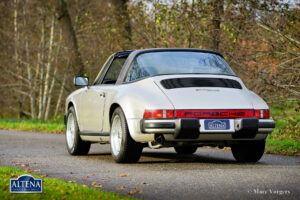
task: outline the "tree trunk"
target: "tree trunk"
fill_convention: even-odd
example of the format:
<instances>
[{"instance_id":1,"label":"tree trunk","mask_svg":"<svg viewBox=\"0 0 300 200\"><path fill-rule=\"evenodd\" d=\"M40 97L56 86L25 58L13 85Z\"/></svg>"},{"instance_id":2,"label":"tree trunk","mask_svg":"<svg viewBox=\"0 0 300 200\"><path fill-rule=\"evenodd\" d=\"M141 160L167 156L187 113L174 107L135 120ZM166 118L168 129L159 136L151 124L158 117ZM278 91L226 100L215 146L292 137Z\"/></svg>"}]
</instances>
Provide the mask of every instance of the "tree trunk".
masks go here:
<instances>
[{"instance_id":1,"label":"tree trunk","mask_svg":"<svg viewBox=\"0 0 300 200\"><path fill-rule=\"evenodd\" d=\"M128 0L112 0L112 4L113 3L115 8L114 13L117 22L118 28L120 30L118 30L122 38L121 37L122 40L120 44L123 50L129 49L132 41L131 34L132 36L131 29L130 19L129 15L127 5Z\"/></svg>"},{"instance_id":2,"label":"tree trunk","mask_svg":"<svg viewBox=\"0 0 300 200\"><path fill-rule=\"evenodd\" d=\"M84 75L85 68L83 63L82 60L81 55L78 48L78 44L75 32L72 23L67 7L67 6L64 0L56 0L56 15L62 30L66 46L70 49L72 64L72 65L77 67L75 69L75 73L76 73L80 75Z\"/></svg>"},{"instance_id":3,"label":"tree trunk","mask_svg":"<svg viewBox=\"0 0 300 200\"><path fill-rule=\"evenodd\" d=\"M43 97L42 108L43 108L42 117L40 118L45 119L47 102L48 101L50 86L50 78L51 68L53 53L54 36L55 22L55 17L53 14L53 18L52 20L50 33L49 46L48 55L48 59L46 67L45 84Z\"/></svg>"},{"instance_id":4,"label":"tree trunk","mask_svg":"<svg viewBox=\"0 0 300 200\"><path fill-rule=\"evenodd\" d=\"M30 58L29 39L29 34L27 22L27 15L26 4L27 4L26 0L24 0L23 3L23 14L25 34L25 44L26 58L26 62L27 72L29 83L30 97L30 104L31 116L34 120L36 117L36 105L35 96L36 98L35 92L35 88L33 84L32 76L32 72L30 64Z\"/></svg>"},{"instance_id":5,"label":"tree trunk","mask_svg":"<svg viewBox=\"0 0 300 200\"><path fill-rule=\"evenodd\" d=\"M211 34L212 38L211 43L210 45L212 50L214 50L218 51L219 49L220 40L221 26L220 28L221 23L221 19L224 12L223 10L224 8L224 0L211 0L211 5L213 9L212 14L212 30Z\"/></svg>"},{"instance_id":6,"label":"tree trunk","mask_svg":"<svg viewBox=\"0 0 300 200\"><path fill-rule=\"evenodd\" d=\"M46 40L46 35L45 31L46 25L46 18L45 9L44 6L41 10L42 19L41 34L41 53L40 58L38 61L38 66L40 66L39 75L39 96L38 100L39 106L39 110L38 119L42 119L44 111L43 104L44 98L43 100L44 88L44 68L45 68L44 64L45 58Z\"/></svg>"},{"instance_id":7,"label":"tree trunk","mask_svg":"<svg viewBox=\"0 0 300 200\"><path fill-rule=\"evenodd\" d=\"M53 92L54 87L56 80L56 76L58 68L57 64L59 53L60 55L60 44L57 48L55 59L54 68L54 70L50 86L49 93L47 100L47 104L46 108L45 119L48 120L50 112L50 109ZM60 33L59 42L63 41L62 40L62 33L60 28Z\"/></svg>"},{"instance_id":8,"label":"tree trunk","mask_svg":"<svg viewBox=\"0 0 300 200\"><path fill-rule=\"evenodd\" d=\"M14 50L16 66L17 74L18 76L22 76L22 71L20 66L19 55L19 39L18 22L18 0L14 0L15 9L14 10L14 38L15 46ZM18 114L18 118L22 118L23 116L23 95L18 93L16 99L17 97ZM22 85L22 80L18 79L18 84ZM22 91L22 88L21 89Z\"/></svg>"},{"instance_id":9,"label":"tree trunk","mask_svg":"<svg viewBox=\"0 0 300 200\"><path fill-rule=\"evenodd\" d=\"M60 111L61 104L64 91L65 83L66 83L67 73L67 69L66 72L64 74L63 80L61 86L57 102L55 111L54 116L54 117L58 116L58 115Z\"/></svg>"}]
</instances>

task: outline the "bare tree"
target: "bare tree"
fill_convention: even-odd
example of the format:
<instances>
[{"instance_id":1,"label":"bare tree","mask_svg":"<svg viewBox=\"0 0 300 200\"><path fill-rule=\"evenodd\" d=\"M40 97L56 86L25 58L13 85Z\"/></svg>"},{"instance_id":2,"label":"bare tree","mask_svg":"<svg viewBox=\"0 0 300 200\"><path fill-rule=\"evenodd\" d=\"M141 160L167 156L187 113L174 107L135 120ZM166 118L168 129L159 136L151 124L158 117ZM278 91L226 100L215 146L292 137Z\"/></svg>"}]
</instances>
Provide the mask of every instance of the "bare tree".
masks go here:
<instances>
[{"instance_id":1,"label":"bare tree","mask_svg":"<svg viewBox=\"0 0 300 200\"><path fill-rule=\"evenodd\" d=\"M76 67L76 71L79 75L83 75L85 71L85 69L80 52L79 51L77 39L72 23L68 10L67 6L64 0L56 0L56 15L60 25L62 29L63 35L65 42L66 46L68 46L70 50L72 59L71 60L73 61L72 65Z\"/></svg>"},{"instance_id":2,"label":"bare tree","mask_svg":"<svg viewBox=\"0 0 300 200\"><path fill-rule=\"evenodd\" d=\"M212 16L211 37L211 49L214 50L218 51L219 49L220 38L221 26L221 21L223 13L224 5L224 0L211 0L211 6L213 10L212 12Z\"/></svg>"},{"instance_id":3,"label":"bare tree","mask_svg":"<svg viewBox=\"0 0 300 200\"><path fill-rule=\"evenodd\" d=\"M132 37L131 28L130 19L127 6L128 0L112 0L112 2L114 5L114 15L117 22L117 24L118 30L122 38L122 39L120 42L121 47L125 50L129 48L130 45L131 47Z\"/></svg>"},{"instance_id":4,"label":"bare tree","mask_svg":"<svg viewBox=\"0 0 300 200\"><path fill-rule=\"evenodd\" d=\"M26 6L27 4L26 0L24 0L23 3L23 20L25 32L25 44L26 58L26 62L25 62L27 69L27 74L29 83L28 87L30 91L30 96L29 94L30 102L31 117L34 119L37 117L36 110L36 101L35 96L36 98L35 91L35 87L33 84L33 79L32 72L30 64L30 56L29 37L29 31L27 21L27 10Z\"/></svg>"}]
</instances>

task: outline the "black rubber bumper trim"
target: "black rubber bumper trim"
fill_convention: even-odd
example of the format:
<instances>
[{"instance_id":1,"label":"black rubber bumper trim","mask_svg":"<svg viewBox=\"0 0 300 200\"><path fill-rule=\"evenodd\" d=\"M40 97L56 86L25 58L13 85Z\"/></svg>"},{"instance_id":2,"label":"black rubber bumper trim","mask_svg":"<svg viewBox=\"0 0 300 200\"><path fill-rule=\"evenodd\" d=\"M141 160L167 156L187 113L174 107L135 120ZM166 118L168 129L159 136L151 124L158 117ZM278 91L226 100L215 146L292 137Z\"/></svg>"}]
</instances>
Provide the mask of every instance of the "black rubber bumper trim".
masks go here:
<instances>
[{"instance_id":1,"label":"black rubber bumper trim","mask_svg":"<svg viewBox=\"0 0 300 200\"><path fill-rule=\"evenodd\" d=\"M110 133L106 132L79 132L79 135L88 136L110 136Z\"/></svg>"},{"instance_id":2,"label":"black rubber bumper trim","mask_svg":"<svg viewBox=\"0 0 300 200\"><path fill-rule=\"evenodd\" d=\"M260 121L259 124L259 128L275 128L275 122L273 121Z\"/></svg>"},{"instance_id":3,"label":"black rubber bumper trim","mask_svg":"<svg viewBox=\"0 0 300 200\"><path fill-rule=\"evenodd\" d=\"M147 121L143 119L142 121L141 119L141 128L142 132L145 132L145 129L174 129L175 127L175 123L173 122L147 122Z\"/></svg>"},{"instance_id":4,"label":"black rubber bumper trim","mask_svg":"<svg viewBox=\"0 0 300 200\"><path fill-rule=\"evenodd\" d=\"M241 129L232 134L232 138L236 139L241 138L255 138L257 133L258 133L259 122L258 118L245 118L241 119Z\"/></svg>"},{"instance_id":5,"label":"black rubber bumper trim","mask_svg":"<svg viewBox=\"0 0 300 200\"><path fill-rule=\"evenodd\" d=\"M200 125L199 119L180 119L180 127L179 127L176 129L175 130L174 138L177 139L196 139L198 138L200 134L200 129L199 131Z\"/></svg>"}]
</instances>

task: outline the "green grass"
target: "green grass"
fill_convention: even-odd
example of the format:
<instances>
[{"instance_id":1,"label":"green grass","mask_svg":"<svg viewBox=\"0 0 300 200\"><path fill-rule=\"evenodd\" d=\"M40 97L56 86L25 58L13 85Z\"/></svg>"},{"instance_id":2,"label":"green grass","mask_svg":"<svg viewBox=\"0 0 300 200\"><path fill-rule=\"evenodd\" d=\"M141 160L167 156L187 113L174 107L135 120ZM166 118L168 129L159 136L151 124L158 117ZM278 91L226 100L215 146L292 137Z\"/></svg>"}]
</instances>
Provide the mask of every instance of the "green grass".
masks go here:
<instances>
[{"instance_id":1,"label":"green grass","mask_svg":"<svg viewBox=\"0 0 300 200\"><path fill-rule=\"evenodd\" d=\"M295 155L300 156L300 141L293 140L289 139L284 139L278 140L280 139L275 139L269 138L271 139L267 139L266 143L266 147L265 151L268 153L278 154L287 155Z\"/></svg>"},{"instance_id":2,"label":"green grass","mask_svg":"<svg viewBox=\"0 0 300 200\"><path fill-rule=\"evenodd\" d=\"M30 131L41 132L60 133L64 133L65 131L65 126L61 120L61 122L53 121L42 121L38 120L22 119L0 119L0 129L10 129L19 130Z\"/></svg>"},{"instance_id":3,"label":"green grass","mask_svg":"<svg viewBox=\"0 0 300 200\"><path fill-rule=\"evenodd\" d=\"M95 189L84 186L79 185L75 183L67 183L57 179L49 178L43 178L43 193L19 194L11 194L9 189L10 185L10 178L17 178L17 176L26 174L30 174L30 173L23 171L19 169L8 167L0 167L0 199L6 200L7 199L28 199L32 200L39 199L81 199L85 200L94 199L134 199L132 198L123 197L114 193L109 192L105 192ZM42 177L34 175L35 178L40 178Z\"/></svg>"},{"instance_id":4,"label":"green grass","mask_svg":"<svg viewBox=\"0 0 300 200\"><path fill-rule=\"evenodd\" d=\"M300 156L300 103L298 100L293 102L287 102L279 104L271 105L270 108L271 117L276 121L276 126L273 132L268 137L266 145L266 152L271 153L291 155L296 155Z\"/></svg>"}]
</instances>

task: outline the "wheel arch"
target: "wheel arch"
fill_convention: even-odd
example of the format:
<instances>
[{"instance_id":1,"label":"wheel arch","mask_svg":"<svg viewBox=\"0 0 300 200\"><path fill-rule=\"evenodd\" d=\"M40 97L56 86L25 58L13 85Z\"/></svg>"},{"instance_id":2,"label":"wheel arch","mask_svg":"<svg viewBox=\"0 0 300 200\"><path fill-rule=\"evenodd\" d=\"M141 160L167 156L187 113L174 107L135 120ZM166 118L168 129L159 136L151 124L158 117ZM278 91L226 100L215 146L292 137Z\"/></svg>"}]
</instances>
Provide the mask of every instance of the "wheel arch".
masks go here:
<instances>
[{"instance_id":1,"label":"wheel arch","mask_svg":"<svg viewBox=\"0 0 300 200\"><path fill-rule=\"evenodd\" d=\"M119 107L123 110L121 106L117 103L113 103L110 107L109 112L109 121L111 125L111 118L115 109ZM124 114L125 116L125 113Z\"/></svg>"}]
</instances>

